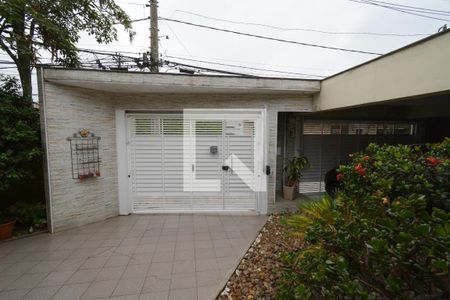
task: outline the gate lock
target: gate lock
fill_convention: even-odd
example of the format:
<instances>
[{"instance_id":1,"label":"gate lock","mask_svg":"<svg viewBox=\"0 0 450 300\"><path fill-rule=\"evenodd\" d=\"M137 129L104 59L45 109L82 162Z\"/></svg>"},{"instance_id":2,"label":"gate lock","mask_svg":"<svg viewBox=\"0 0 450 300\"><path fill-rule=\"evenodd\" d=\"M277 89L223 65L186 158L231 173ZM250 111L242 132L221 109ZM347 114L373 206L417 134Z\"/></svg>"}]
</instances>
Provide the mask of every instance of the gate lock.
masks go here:
<instances>
[{"instance_id":1,"label":"gate lock","mask_svg":"<svg viewBox=\"0 0 450 300\"><path fill-rule=\"evenodd\" d=\"M227 171L229 170L229 166L225 165L223 167L222 165L222 170Z\"/></svg>"},{"instance_id":2,"label":"gate lock","mask_svg":"<svg viewBox=\"0 0 450 300\"><path fill-rule=\"evenodd\" d=\"M218 151L218 146L210 146L210 153L212 154L216 154Z\"/></svg>"}]
</instances>

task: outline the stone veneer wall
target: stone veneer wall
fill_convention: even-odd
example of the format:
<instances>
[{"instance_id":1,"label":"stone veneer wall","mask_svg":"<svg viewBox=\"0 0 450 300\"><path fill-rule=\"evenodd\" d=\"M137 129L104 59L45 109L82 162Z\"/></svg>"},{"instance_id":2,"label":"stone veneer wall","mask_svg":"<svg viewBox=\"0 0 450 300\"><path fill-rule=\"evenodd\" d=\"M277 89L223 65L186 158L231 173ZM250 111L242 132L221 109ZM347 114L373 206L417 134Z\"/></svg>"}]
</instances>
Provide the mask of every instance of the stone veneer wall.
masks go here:
<instances>
[{"instance_id":1,"label":"stone veneer wall","mask_svg":"<svg viewBox=\"0 0 450 300\"><path fill-rule=\"evenodd\" d=\"M41 101L40 108L46 109L45 113L47 126L47 145L50 187L48 191L51 201L50 209L52 226L50 230L54 232L94 222L118 215L118 199L115 133L115 115L113 101L99 92L78 90L73 88L58 86L45 82L45 107ZM88 128L97 135L101 137L99 153L101 160L101 177L89 179L82 182L76 179L72 179L71 168L71 158L70 143L66 139L82 128Z\"/></svg>"},{"instance_id":2,"label":"stone veneer wall","mask_svg":"<svg viewBox=\"0 0 450 300\"><path fill-rule=\"evenodd\" d=\"M270 95L209 95L151 94L147 95L107 94L97 91L60 86L45 82L44 87L45 106L41 102L41 109L45 109L48 145L46 145L48 153L50 183L49 198L51 202L52 230L57 231L74 227L105 219L109 217L118 215L118 187L116 146L115 109L131 110L181 110L185 108L236 108L267 109L268 143L269 147L267 160L272 169L272 173L268 178L268 192L269 204L274 201L276 181L277 121L277 112L282 111L312 111L312 101L311 97ZM69 142L65 139L81 128L88 128L101 137L100 146L101 165L102 177L81 182L71 178L71 167Z\"/></svg>"}]
</instances>

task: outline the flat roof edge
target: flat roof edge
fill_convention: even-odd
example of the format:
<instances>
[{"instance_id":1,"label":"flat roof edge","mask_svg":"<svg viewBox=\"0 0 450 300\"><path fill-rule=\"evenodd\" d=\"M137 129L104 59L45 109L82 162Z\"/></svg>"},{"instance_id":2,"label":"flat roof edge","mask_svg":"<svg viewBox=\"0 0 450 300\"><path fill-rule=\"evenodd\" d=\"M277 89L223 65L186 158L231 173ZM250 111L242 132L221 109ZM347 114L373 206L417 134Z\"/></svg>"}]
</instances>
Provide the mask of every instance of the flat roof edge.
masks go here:
<instances>
[{"instance_id":1,"label":"flat roof edge","mask_svg":"<svg viewBox=\"0 0 450 300\"><path fill-rule=\"evenodd\" d=\"M431 35L419 40L412 43L399 48L382 55L362 63L334 74L320 80L322 82L332 78L336 77L345 73L366 65L379 60L397 53L424 43L430 40L437 38L446 34L450 34L450 28L448 29Z\"/></svg>"}]
</instances>

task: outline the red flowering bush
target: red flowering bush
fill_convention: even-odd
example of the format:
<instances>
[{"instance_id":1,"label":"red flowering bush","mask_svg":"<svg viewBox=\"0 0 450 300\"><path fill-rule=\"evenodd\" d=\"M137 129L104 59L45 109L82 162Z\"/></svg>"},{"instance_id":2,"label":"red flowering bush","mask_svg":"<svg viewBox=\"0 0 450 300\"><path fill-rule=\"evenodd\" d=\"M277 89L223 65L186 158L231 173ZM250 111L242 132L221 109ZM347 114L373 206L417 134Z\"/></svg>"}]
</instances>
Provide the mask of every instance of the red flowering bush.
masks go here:
<instances>
[{"instance_id":1,"label":"red flowering bush","mask_svg":"<svg viewBox=\"0 0 450 300\"><path fill-rule=\"evenodd\" d=\"M448 137L443 143L424 146L382 146L374 144L369 145L365 151L353 155L350 163L339 168L339 177L342 184L334 207L329 208L321 214L316 214L313 220L309 220L304 237L309 244L308 248L287 255L286 260L288 267L279 291L278 299L450 299L450 157L450 140Z\"/></svg>"}]
</instances>

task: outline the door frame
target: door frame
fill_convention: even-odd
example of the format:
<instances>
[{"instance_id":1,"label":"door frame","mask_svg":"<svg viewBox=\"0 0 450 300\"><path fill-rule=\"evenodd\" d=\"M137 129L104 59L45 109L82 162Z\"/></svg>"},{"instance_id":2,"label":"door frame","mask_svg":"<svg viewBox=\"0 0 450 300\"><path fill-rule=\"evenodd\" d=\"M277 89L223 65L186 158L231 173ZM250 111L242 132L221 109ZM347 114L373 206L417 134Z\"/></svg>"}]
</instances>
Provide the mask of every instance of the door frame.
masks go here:
<instances>
[{"instance_id":1,"label":"door frame","mask_svg":"<svg viewBox=\"0 0 450 300\"><path fill-rule=\"evenodd\" d=\"M128 147L129 143L128 138L128 116L135 114L151 114L178 113L183 112L178 109L160 110L148 110L140 109L136 110L116 109L115 113L116 127L116 138L118 189L119 215L128 215L133 213L131 189L131 182L128 176L129 172L129 154ZM260 143L263 149L258 149L258 156L260 172L260 176L264 176L264 170L267 163L268 152L267 125L267 109L228 109L224 109L191 109L198 113L198 117L209 118L215 118L222 117L222 119L241 119L247 117L256 118L260 129L259 135ZM255 193L256 208L255 212L264 214L267 213L268 200L267 185L267 178L264 178L265 187L265 191ZM175 211L155 211L150 213L175 213ZM213 211L216 213L229 213L234 211ZM182 213L194 213L197 211L179 211ZM202 210L201 212L207 212Z\"/></svg>"}]
</instances>

